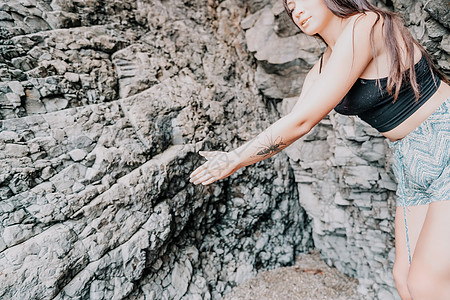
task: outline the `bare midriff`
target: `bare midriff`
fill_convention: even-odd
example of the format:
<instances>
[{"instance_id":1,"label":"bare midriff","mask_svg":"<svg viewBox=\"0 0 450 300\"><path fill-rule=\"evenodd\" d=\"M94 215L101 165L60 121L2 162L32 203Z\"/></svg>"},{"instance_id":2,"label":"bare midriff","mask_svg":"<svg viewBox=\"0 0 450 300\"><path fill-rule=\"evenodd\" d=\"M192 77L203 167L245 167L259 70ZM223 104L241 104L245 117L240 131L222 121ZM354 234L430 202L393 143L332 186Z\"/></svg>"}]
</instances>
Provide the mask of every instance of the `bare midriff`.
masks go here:
<instances>
[{"instance_id":1,"label":"bare midriff","mask_svg":"<svg viewBox=\"0 0 450 300\"><path fill-rule=\"evenodd\" d=\"M450 97L450 86L442 81L438 89L432 97L425 103L415 112L404 121L392 130L381 133L391 141L396 141L402 139L415 129L424 121L440 106Z\"/></svg>"}]
</instances>

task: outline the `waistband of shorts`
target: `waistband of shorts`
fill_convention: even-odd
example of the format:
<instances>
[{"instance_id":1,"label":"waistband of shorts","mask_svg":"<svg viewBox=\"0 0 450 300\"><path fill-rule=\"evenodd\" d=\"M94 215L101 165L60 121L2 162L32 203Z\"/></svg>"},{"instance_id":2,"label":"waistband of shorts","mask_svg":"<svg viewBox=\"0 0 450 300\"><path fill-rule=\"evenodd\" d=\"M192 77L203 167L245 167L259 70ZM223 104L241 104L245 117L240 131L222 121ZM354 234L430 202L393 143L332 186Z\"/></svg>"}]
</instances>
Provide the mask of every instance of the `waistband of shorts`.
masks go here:
<instances>
[{"instance_id":1,"label":"waistband of shorts","mask_svg":"<svg viewBox=\"0 0 450 300\"><path fill-rule=\"evenodd\" d=\"M442 115L446 115L446 114L450 115L450 97L448 97L432 114L417 127L402 139L392 142L388 140L388 144L390 148L394 148L394 149L402 144L406 141L413 135L415 134L428 124L430 122L441 117Z\"/></svg>"}]
</instances>

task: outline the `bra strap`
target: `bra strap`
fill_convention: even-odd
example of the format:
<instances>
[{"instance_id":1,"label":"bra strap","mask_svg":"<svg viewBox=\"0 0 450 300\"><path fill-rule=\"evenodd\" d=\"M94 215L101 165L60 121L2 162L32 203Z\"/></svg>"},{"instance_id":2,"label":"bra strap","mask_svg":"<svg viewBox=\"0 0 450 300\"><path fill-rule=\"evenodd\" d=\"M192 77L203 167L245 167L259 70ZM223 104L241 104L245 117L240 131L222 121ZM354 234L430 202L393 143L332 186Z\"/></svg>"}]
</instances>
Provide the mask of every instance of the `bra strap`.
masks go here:
<instances>
[{"instance_id":1,"label":"bra strap","mask_svg":"<svg viewBox=\"0 0 450 300\"><path fill-rule=\"evenodd\" d=\"M323 58L323 54L320 59L319 70L319 74L320 74L322 70Z\"/></svg>"}]
</instances>

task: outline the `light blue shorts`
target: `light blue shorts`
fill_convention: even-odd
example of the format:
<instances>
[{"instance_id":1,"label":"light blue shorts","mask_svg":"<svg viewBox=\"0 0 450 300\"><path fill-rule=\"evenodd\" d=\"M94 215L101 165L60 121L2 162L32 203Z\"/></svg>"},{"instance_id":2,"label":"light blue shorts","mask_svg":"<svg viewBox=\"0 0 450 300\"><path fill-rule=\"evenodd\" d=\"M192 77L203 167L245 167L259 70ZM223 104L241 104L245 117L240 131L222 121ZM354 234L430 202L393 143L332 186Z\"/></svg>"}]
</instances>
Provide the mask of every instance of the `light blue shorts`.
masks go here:
<instances>
[{"instance_id":1,"label":"light blue shorts","mask_svg":"<svg viewBox=\"0 0 450 300\"><path fill-rule=\"evenodd\" d=\"M398 182L397 191L397 206L402 206L406 215L405 207L426 204L437 201L450 200L450 97L443 104L418 127L401 140L390 143L390 147L393 148L393 170ZM409 251L409 240L407 231L408 253ZM405 225L407 230L406 217L405 218Z\"/></svg>"},{"instance_id":2,"label":"light blue shorts","mask_svg":"<svg viewBox=\"0 0 450 300\"><path fill-rule=\"evenodd\" d=\"M430 116L418 127L404 138L391 144L394 150L393 165L393 170L398 182L397 197L397 206L405 205L410 206L426 204L436 201L446 200L450 200L450 97Z\"/></svg>"}]
</instances>

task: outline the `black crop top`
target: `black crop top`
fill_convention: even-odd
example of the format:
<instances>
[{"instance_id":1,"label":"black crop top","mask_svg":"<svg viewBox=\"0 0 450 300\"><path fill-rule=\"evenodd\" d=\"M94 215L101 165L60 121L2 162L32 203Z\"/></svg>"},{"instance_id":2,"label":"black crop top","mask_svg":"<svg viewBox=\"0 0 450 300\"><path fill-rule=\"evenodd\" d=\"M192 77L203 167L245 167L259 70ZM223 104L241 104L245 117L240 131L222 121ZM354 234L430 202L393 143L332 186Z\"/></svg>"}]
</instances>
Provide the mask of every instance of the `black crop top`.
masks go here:
<instances>
[{"instance_id":1,"label":"black crop top","mask_svg":"<svg viewBox=\"0 0 450 300\"><path fill-rule=\"evenodd\" d=\"M386 132L396 127L410 116L422 106L435 92L440 84L440 80L438 76L431 73L430 68L423 54L419 62L415 64L416 75L420 96L417 102L408 78L403 81L397 100L393 102L394 95L389 95L386 89L387 81L387 77L380 79L381 89L376 85L376 79L365 79L359 78L354 84L347 94L335 108L336 112L346 115L357 115L363 120L380 132Z\"/></svg>"}]
</instances>

